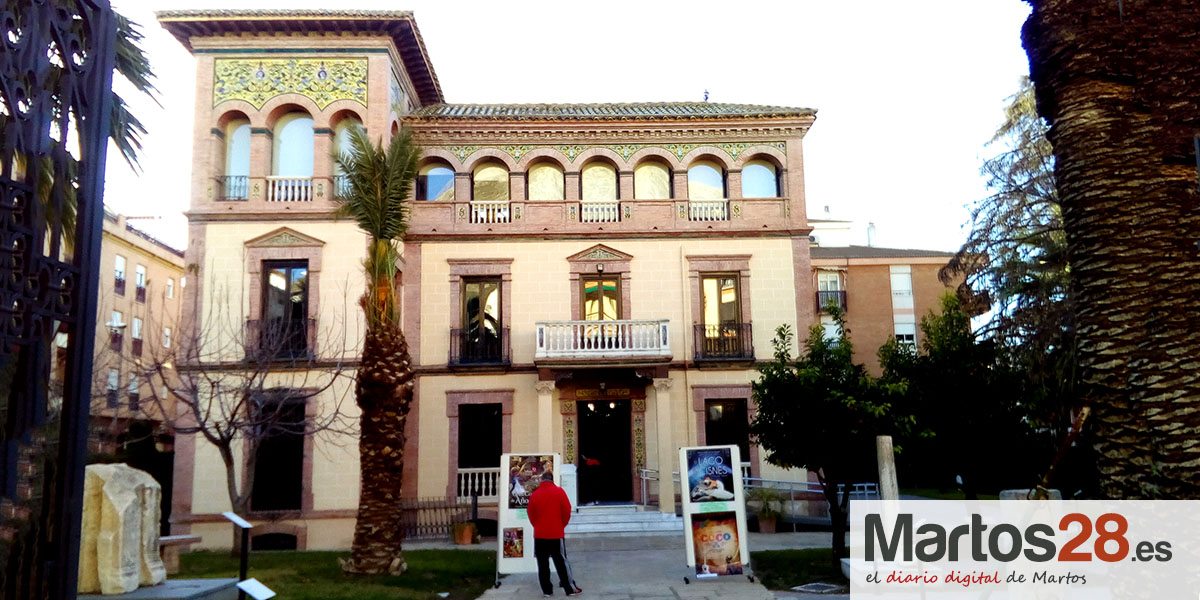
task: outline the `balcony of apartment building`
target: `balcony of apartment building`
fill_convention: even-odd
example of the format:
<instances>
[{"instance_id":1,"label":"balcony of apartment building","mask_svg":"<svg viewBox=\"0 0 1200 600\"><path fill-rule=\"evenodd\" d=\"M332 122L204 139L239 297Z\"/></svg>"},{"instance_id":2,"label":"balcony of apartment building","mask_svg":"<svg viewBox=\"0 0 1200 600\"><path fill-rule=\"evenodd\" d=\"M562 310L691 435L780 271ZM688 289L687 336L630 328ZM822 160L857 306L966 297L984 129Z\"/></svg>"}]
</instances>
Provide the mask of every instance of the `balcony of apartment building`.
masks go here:
<instances>
[{"instance_id":1,"label":"balcony of apartment building","mask_svg":"<svg viewBox=\"0 0 1200 600\"><path fill-rule=\"evenodd\" d=\"M575 319L559 321L540 321L535 324L535 363L607 363L611 364L657 362L669 362L672 357L670 342L670 324L668 319L628 319L629 298L627 292L628 283L620 274L600 272L579 277L577 311L573 311Z\"/></svg>"},{"instance_id":2,"label":"balcony of apartment building","mask_svg":"<svg viewBox=\"0 0 1200 600\"><path fill-rule=\"evenodd\" d=\"M841 273L833 271L818 271L817 276L817 290L815 294L815 307L817 313L828 312L831 307L835 307L844 312L847 308L847 293L844 286Z\"/></svg>"},{"instance_id":3,"label":"balcony of apartment building","mask_svg":"<svg viewBox=\"0 0 1200 600\"><path fill-rule=\"evenodd\" d=\"M450 329L450 352L448 361L449 367L470 367L507 366L511 364L511 354L510 331L508 327L497 328L487 327L469 327Z\"/></svg>"},{"instance_id":4,"label":"balcony of apartment building","mask_svg":"<svg viewBox=\"0 0 1200 600\"><path fill-rule=\"evenodd\" d=\"M311 360L315 355L317 328L315 319L307 318L267 318L265 319L247 319L245 326L245 360L252 362L286 362Z\"/></svg>"},{"instance_id":5,"label":"balcony of apartment building","mask_svg":"<svg viewBox=\"0 0 1200 600\"><path fill-rule=\"evenodd\" d=\"M747 160L734 170L729 163L712 158L695 159L683 168L674 168L656 157L621 162L617 158L599 157L586 161L574 171L547 155L517 167L493 156L480 158L467 166L455 166L439 157L427 158L420 170L409 232L420 235L499 233L529 234L562 233L571 234L670 231L681 232L790 230L801 226L800 214L793 215L788 197L782 192L783 168L768 160Z\"/></svg>"},{"instance_id":6,"label":"balcony of apartment building","mask_svg":"<svg viewBox=\"0 0 1200 600\"><path fill-rule=\"evenodd\" d=\"M697 362L708 361L731 361L754 360L754 353L751 323L726 322L717 324L696 324L693 331L695 347L694 358Z\"/></svg>"},{"instance_id":7,"label":"balcony of apartment building","mask_svg":"<svg viewBox=\"0 0 1200 600\"><path fill-rule=\"evenodd\" d=\"M349 128L360 123L357 117L347 114L334 116L332 129L314 128L313 116L298 107L284 108L276 111L268 120L269 128L252 128L248 116L235 111L222 116L220 127L215 129L219 151L218 172L212 174L207 189L208 209L266 212L328 212L332 207L332 201L347 191L347 181L338 172L332 156L346 146Z\"/></svg>"}]
</instances>

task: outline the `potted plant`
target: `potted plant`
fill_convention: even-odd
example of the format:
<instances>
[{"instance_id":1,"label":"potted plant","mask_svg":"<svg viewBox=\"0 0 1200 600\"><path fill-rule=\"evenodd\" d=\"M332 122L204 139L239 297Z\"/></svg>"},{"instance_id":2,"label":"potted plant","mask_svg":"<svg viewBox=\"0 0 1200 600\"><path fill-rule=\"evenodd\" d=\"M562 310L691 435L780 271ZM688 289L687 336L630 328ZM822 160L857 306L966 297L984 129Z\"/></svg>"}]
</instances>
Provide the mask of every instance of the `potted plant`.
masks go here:
<instances>
[{"instance_id":1,"label":"potted plant","mask_svg":"<svg viewBox=\"0 0 1200 600\"><path fill-rule=\"evenodd\" d=\"M468 521L466 522L460 522L452 524L452 534L453 540L456 545L469 545L479 543L479 536L477 527L474 522Z\"/></svg>"},{"instance_id":2,"label":"potted plant","mask_svg":"<svg viewBox=\"0 0 1200 600\"><path fill-rule=\"evenodd\" d=\"M752 488L746 493L747 502L756 502L760 504L755 511L759 531L763 533L775 533L778 519L782 516L781 505L784 497L778 491L772 488Z\"/></svg>"}]
</instances>

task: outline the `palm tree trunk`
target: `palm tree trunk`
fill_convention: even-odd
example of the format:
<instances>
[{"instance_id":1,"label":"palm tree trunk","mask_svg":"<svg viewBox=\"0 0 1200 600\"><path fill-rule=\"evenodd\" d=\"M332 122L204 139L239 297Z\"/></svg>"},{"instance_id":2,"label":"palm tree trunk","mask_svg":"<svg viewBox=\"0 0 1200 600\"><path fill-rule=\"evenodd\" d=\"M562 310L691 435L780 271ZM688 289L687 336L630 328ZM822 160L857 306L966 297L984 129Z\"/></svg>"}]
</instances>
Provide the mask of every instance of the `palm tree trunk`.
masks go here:
<instances>
[{"instance_id":1,"label":"palm tree trunk","mask_svg":"<svg viewBox=\"0 0 1200 600\"><path fill-rule=\"evenodd\" d=\"M356 380L356 397L362 412L360 420L360 500L351 557L342 567L346 572L365 574L402 574L407 568L402 552L403 531L400 506L405 440L405 426L411 402L412 373L404 336L398 327L381 326L368 331L364 341L362 363Z\"/></svg>"},{"instance_id":2,"label":"palm tree trunk","mask_svg":"<svg viewBox=\"0 0 1200 600\"><path fill-rule=\"evenodd\" d=\"M1052 124L1048 136L1054 147L1057 181L1077 298L1083 400L1094 408L1093 421L1102 489L1113 498L1200 498L1200 445L1194 442L1200 423L1200 214L1197 201L1197 172L1193 138L1200 129L1200 4L1193 0L1125 1L1071 0L1028 0L1034 9L1023 31L1041 114Z\"/></svg>"}]
</instances>

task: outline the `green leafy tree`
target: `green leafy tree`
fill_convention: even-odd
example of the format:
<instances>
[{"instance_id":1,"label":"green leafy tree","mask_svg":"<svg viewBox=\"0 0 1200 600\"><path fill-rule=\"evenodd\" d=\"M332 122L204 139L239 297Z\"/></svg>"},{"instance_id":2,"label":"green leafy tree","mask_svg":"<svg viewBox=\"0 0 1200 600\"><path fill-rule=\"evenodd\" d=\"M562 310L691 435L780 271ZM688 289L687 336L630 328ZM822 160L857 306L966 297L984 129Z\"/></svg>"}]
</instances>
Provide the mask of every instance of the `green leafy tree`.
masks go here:
<instances>
[{"instance_id":1,"label":"green leafy tree","mask_svg":"<svg viewBox=\"0 0 1200 600\"><path fill-rule=\"evenodd\" d=\"M834 561L846 555L845 534L849 492L853 482L876 479L875 435L896 433L906 428L912 419L896 417L889 399L897 391L896 386L881 383L871 377L863 365L852 362L853 351L842 311L833 306L831 312L837 327L837 337L826 337L823 327L818 323L811 328L801 357L791 357L793 334L787 325L779 327L773 340L774 360L759 368L760 377L752 384L757 413L751 425L751 435L768 453L768 462L784 468L803 468L816 474L828 503L833 530L832 543Z\"/></svg>"},{"instance_id":2,"label":"green leafy tree","mask_svg":"<svg viewBox=\"0 0 1200 600\"><path fill-rule=\"evenodd\" d=\"M1023 413L1021 379L1000 360L998 346L991 338L980 338L972 332L968 314L957 296L949 292L942 298L940 314L929 314L921 319L921 352L891 340L879 350L883 381L899 386L904 392L897 405L913 415L922 434L903 440L906 451L901 458L901 469L910 485L931 485L944 489L955 485L958 477L967 499L975 499L980 491L993 492L1002 487L1033 487L1052 452L1046 443L1039 443Z\"/></svg>"},{"instance_id":3,"label":"green leafy tree","mask_svg":"<svg viewBox=\"0 0 1200 600\"><path fill-rule=\"evenodd\" d=\"M403 558L400 504L405 441L405 426L412 399L413 373L407 346L402 330L395 283L401 242L408 226L409 212L408 201L416 176L420 150L406 129L394 136L386 150L381 141L373 147L365 130L360 126L351 129L348 149L334 160L347 181L344 194L339 195L337 217L353 219L369 238L367 257L363 262L368 287L360 302L366 317L366 331L355 389L357 403L362 412L360 423L360 497L351 558L342 565L346 572L364 574L401 574L408 568Z\"/></svg>"}]
</instances>

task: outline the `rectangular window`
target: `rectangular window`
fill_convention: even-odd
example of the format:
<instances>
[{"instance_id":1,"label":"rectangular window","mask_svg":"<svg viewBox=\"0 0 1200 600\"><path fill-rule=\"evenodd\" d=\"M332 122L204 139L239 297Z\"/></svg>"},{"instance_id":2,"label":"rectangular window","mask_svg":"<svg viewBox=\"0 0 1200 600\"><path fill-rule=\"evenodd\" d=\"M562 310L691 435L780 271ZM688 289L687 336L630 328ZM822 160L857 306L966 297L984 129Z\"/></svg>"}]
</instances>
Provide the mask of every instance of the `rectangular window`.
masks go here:
<instances>
[{"instance_id":1,"label":"rectangular window","mask_svg":"<svg viewBox=\"0 0 1200 600\"><path fill-rule=\"evenodd\" d=\"M168 328L164 328L163 333L163 348L171 348L171 330L168 326Z\"/></svg>"},{"instance_id":2,"label":"rectangular window","mask_svg":"<svg viewBox=\"0 0 1200 600\"><path fill-rule=\"evenodd\" d=\"M749 462L749 424L746 399L717 399L705 401L705 427L706 445L738 445L742 461Z\"/></svg>"},{"instance_id":3,"label":"rectangular window","mask_svg":"<svg viewBox=\"0 0 1200 600\"><path fill-rule=\"evenodd\" d=\"M120 374L117 369L109 369L108 373L106 389L106 406L109 408L119 408L119 403L118 394Z\"/></svg>"},{"instance_id":4,"label":"rectangular window","mask_svg":"<svg viewBox=\"0 0 1200 600\"><path fill-rule=\"evenodd\" d=\"M738 290L738 279L736 275L728 274L719 275L704 275L701 281L703 322L707 327L739 323L741 319L740 304Z\"/></svg>"},{"instance_id":5,"label":"rectangular window","mask_svg":"<svg viewBox=\"0 0 1200 600\"><path fill-rule=\"evenodd\" d=\"M135 270L135 285L138 287L145 287L146 283L146 268L142 265L136 265Z\"/></svg>"},{"instance_id":6,"label":"rectangular window","mask_svg":"<svg viewBox=\"0 0 1200 600\"><path fill-rule=\"evenodd\" d=\"M134 340L142 340L142 329L143 323L141 318L134 317L132 323L131 331L131 335Z\"/></svg>"},{"instance_id":7,"label":"rectangular window","mask_svg":"<svg viewBox=\"0 0 1200 600\"><path fill-rule=\"evenodd\" d=\"M840 291L842 290L839 272L834 272L822 271L818 273L818 291Z\"/></svg>"},{"instance_id":8,"label":"rectangular window","mask_svg":"<svg viewBox=\"0 0 1200 600\"><path fill-rule=\"evenodd\" d=\"M308 264L306 260L296 261L263 261L264 274L261 316L258 335L259 351L276 358L296 358L308 352Z\"/></svg>"},{"instance_id":9,"label":"rectangular window","mask_svg":"<svg viewBox=\"0 0 1200 600\"><path fill-rule=\"evenodd\" d=\"M168 299L172 299L174 296L174 286L175 280L172 278L168 278L166 284L166 288L165 292Z\"/></svg>"},{"instance_id":10,"label":"rectangular window","mask_svg":"<svg viewBox=\"0 0 1200 600\"><path fill-rule=\"evenodd\" d=\"M609 320L617 320L621 318L621 299L619 277L583 277L581 281L582 291L581 295L583 319L596 321Z\"/></svg>"},{"instance_id":11,"label":"rectangular window","mask_svg":"<svg viewBox=\"0 0 1200 600\"><path fill-rule=\"evenodd\" d=\"M907 344L915 348L916 342L916 330L915 315L896 315L894 318L894 331L895 337L899 342Z\"/></svg>"},{"instance_id":12,"label":"rectangular window","mask_svg":"<svg viewBox=\"0 0 1200 600\"><path fill-rule=\"evenodd\" d=\"M464 404L459 406L458 457L457 468L495 468L499 461L502 450L502 419L501 404L497 403L487 404Z\"/></svg>"},{"instance_id":13,"label":"rectangular window","mask_svg":"<svg viewBox=\"0 0 1200 600\"><path fill-rule=\"evenodd\" d=\"M122 255L115 255L114 272L115 279L124 280L125 278L126 260Z\"/></svg>"},{"instance_id":14,"label":"rectangular window","mask_svg":"<svg viewBox=\"0 0 1200 600\"><path fill-rule=\"evenodd\" d=\"M474 278L464 280L462 286L462 328L458 334L459 352L458 360L462 362L486 362L503 360L503 336L501 278Z\"/></svg>"},{"instance_id":15,"label":"rectangular window","mask_svg":"<svg viewBox=\"0 0 1200 600\"><path fill-rule=\"evenodd\" d=\"M303 399L267 397L256 399L252 408L257 414L254 434L260 442L255 458L256 469L251 498L251 511L300 510L303 485L304 440L306 423L305 404Z\"/></svg>"},{"instance_id":16,"label":"rectangular window","mask_svg":"<svg viewBox=\"0 0 1200 600\"><path fill-rule=\"evenodd\" d=\"M839 328L833 318L824 314L821 318L821 323L825 340L833 342L837 342L840 338Z\"/></svg>"},{"instance_id":17,"label":"rectangular window","mask_svg":"<svg viewBox=\"0 0 1200 600\"><path fill-rule=\"evenodd\" d=\"M749 332L747 327L742 321L739 285L739 276L735 274L706 274L701 276L700 284L702 324L697 326L698 358L717 359L746 358L750 356Z\"/></svg>"},{"instance_id":18,"label":"rectangular window","mask_svg":"<svg viewBox=\"0 0 1200 600\"><path fill-rule=\"evenodd\" d=\"M111 320L109 324L110 327L118 328L124 325L123 318L123 312L115 310L111 312Z\"/></svg>"},{"instance_id":19,"label":"rectangular window","mask_svg":"<svg viewBox=\"0 0 1200 600\"><path fill-rule=\"evenodd\" d=\"M892 296L892 303L893 309L913 309L913 293L911 272L911 268L907 265L893 265L889 267Z\"/></svg>"},{"instance_id":20,"label":"rectangular window","mask_svg":"<svg viewBox=\"0 0 1200 600\"><path fill-rule=\"evenodd\" d=\"M140 388L138 379L136 375L130 374L127 390L129 410L138 411L140 407Z\"/></svg>"}]
</instances>

